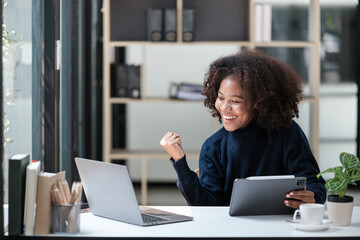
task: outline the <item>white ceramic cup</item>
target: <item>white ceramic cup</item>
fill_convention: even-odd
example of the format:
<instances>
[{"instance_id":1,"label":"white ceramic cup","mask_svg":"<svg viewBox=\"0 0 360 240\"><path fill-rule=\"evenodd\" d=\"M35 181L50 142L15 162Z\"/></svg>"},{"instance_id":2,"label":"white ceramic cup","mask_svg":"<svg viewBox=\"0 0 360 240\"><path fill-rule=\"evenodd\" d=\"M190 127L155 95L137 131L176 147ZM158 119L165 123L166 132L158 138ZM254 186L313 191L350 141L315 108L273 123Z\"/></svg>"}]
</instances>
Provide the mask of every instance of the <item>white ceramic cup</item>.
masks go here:
<instances>
[{"instance_id":1,"label":"white ceramic cup","mask_svg":"<svg viewBox=\"0 0 360 240\"><path fill-rule=\"evenodd\" d=\"M295 211L293 216L293 220L297 222L297 216L300 215L301 223L301 224L308 225L321 225L324 215L324 205L322 204L301 204L298 210Z\"/></svg>"}]
</instances>

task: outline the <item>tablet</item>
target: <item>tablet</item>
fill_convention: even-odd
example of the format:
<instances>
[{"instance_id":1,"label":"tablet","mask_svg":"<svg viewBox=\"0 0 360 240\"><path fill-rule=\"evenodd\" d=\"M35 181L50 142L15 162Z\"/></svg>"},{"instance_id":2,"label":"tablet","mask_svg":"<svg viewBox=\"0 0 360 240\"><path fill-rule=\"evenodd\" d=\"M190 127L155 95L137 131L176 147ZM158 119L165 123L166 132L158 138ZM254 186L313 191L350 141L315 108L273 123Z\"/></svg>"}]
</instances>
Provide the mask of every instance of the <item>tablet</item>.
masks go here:
<instances>
[{"instance_id":1,"label":"tablet","mask_svg":"<svg viewBox=\"0 0 360 240\"><path fill-rule=\"evenodd\" d=\"M303 190L306 183L306 177L296 177L287 175L285 176L266 176L252 177L245 179L235 179L231 199L229 212L230 216L262 215L272 215L293 214L295 209L286 206L284 203L286 193L296 190Z\"/></svg>"}]
</instances>

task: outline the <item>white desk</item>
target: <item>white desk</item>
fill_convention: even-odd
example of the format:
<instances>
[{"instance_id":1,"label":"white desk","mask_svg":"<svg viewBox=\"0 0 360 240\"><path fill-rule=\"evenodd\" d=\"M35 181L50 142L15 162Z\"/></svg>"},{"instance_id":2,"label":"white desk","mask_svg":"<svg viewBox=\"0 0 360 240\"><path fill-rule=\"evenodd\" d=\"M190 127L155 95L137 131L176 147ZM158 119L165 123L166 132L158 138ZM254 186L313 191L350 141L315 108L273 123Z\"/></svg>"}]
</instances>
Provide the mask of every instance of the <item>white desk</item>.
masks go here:
<instances>
[{"instance_id":1,"label":"white desk","mask_svg":"<svg viewBox=\"0 0 360 240\"><path fill-rule=\"evenodd\" d=\"M360 237L360 207L354 208L351 226L345 227L338 227L332 226L328 229L324 231L314 232L305 232L294 229L286 220L292 218L292 216L286 215L230 217L228 213L229 207L189 207L184 206L180 207L156 207L169 211L190 215L194 217L194 221L153 226L146 227L142 227L111 220L95 216L90 213L82 213L81 218L80 227L81 231L74 236L88 237L143 238L235 238L309 238L346 237Z\"/></svg>"}]
</instances>

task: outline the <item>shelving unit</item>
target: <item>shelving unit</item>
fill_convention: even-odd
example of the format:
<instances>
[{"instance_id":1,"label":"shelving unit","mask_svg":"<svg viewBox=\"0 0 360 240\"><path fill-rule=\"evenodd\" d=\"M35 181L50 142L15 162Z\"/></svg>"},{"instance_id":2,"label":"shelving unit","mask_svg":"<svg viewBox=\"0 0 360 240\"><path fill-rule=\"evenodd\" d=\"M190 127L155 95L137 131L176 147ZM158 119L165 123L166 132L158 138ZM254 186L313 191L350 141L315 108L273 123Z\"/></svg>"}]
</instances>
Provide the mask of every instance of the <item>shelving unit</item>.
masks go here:
<instances>
[{"instance_id":1,"label":"shelving unit","mask_svg":"<svg viewBox=\"0 0 360 240\"><path fill-rule=\"evenodd\" d=\"M111 105L116 104L126 104L134 102L179 102L173 99L148 97L146 93L146 81L144 72L146 68L145 63L141 66L140 78L141 97L137 99L111 97L110 68L110 47L119 47L140 46L144 60L147 46L172 46L189 45L196 46L217 45L221 46L232 45L249 48L301 48L308 49L310 54L310 63L307 70L309 95L304 97L304 101L310 102L310 129L309 140L314 155L318 160L319 148L319 97L320 75L320 5L319 0L309 0L308 11L308 41L286 41L254 42L254 4L262 1L246 0L228 0L224 1L212 0L124 0L103 0L103 28L104 32L103 41L104 56L103 69L103 117L103 161L110 162L115 159L138 158L142 160L142 204L146 204L147 198L147 184L146 163L148 158L169 159L168 154L164 151L131 151L112 149L112 118ZM146 26L145 11L147 7L177 8L177 40L173 42L151 42L146 40ZM197 24L197 39L192 42L183 42L182 37L182 10L190 7L198 9ZM198 157L199 151L187 152L187 156ZM181 103L187 104L186 100Z\"/></svg>"}]
</instances>

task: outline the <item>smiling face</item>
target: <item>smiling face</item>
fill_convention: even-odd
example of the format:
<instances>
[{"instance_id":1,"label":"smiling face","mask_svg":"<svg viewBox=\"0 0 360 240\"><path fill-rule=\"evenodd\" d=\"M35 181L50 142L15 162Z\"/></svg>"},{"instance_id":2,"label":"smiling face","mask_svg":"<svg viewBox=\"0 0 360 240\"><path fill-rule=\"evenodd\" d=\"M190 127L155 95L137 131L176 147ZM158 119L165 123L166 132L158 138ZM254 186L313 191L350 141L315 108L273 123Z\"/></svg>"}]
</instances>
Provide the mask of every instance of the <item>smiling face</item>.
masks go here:
<instances>
[{"instance_id":1,"label":"smiling face","mask_svg":"<svg viewBox=\"0 0 360 240\"><path fill-rule=\"evenodd\" d=\"M216 108L220 114L225 129L231 132L236 130L242 128L246 127L252 120L254 116L254 107L251 107L251 109L246 108L244 101L244 95L243 90L240 86L238 82L234 80L230 77L227 77L222 80L218 93L217 99L215 103Z\"/></svg>"}]
</instances>

